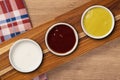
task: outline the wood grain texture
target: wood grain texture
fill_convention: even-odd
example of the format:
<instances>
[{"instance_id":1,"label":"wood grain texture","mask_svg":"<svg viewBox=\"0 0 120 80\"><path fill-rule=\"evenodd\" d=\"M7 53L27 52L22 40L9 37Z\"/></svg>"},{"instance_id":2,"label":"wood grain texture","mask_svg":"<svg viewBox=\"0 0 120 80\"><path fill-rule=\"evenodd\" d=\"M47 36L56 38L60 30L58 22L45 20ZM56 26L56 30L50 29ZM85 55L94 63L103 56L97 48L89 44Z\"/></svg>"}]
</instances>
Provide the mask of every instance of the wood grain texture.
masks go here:
<instances>
[{"instance_id":1,"label":"wood grain texture","mask_svg":"<svg viewBox=\"0 0 120 80\"><path fill-rule=\"evenodd\" d=\"M80 56L69 62L54 69L49 71L48 73L47 71L48 79L51 80L59 80L57 79L62 80L120 80L120 38L118 38L110 42L88 52L84 55Z\"/></svg>"},{"instance_id":2,"label":"wood grain texture","mask_svg":"<svg viewBox=\"0 0 120 80\"><path fill-rule=\"evenodd\" d=\"M29 13L32 21L33 27L35 27L39 26L39 25L51 20L60 15L69 11L82 5L85 4L85 3L91 1L89 0L61 0L57 1L53 0L37 0L33 1L35 0L28 1L30 0L25 0L28 10Z\"/></svg>"},{"instance_id":3,"label":"wood grain texture","mask_svg":"<svg viewBox=\"0 0 120 80\"><path fill-rule=\"evenodd\" d=\"M46 47L44 41L44 37L45 33L48 28L49 27L55 23L60 22L65 22L69 23L75 27L78 32L78 33L82 33L82 30L80 25L80 21L81 15L85 9L92 5L97 4L103 5L107 7L113 12L116 17L116 23L115 28L112 34L108 37L102 40L95 40L90 38L86 36L81 38L79 43L78 47L74 53L68 56L64 57L59 57L54 55L49 52L46 54L44 56L43 64L35 71L31 73L27 74L20 73L14 70L14 69L1 76L1 79L4 80L29 80L36 76L54 68L62 64L71 60L76 57L85 53L86 52L90 51L90 50L95 48L99 46L120 36L119 31L120 33L120 24L119 17L118 17L120 13L120 8L119 10L120 5L120 1L118 0L105 0L103 1L99 0L97 1L92 1L71 11L62 15L57 17L49 22L39 26L38 27L31 30L10 40L5 42L4 43L0 45L0 48L2 48L14 42L19 39L24 38L30 38L34 40L40 44L43 50L46 50ZM9 67L10 65L8 58L8 52L9 52L8 50L3 53L0 53L0 71L1 71Z\"/></svg>"}]
</instances>

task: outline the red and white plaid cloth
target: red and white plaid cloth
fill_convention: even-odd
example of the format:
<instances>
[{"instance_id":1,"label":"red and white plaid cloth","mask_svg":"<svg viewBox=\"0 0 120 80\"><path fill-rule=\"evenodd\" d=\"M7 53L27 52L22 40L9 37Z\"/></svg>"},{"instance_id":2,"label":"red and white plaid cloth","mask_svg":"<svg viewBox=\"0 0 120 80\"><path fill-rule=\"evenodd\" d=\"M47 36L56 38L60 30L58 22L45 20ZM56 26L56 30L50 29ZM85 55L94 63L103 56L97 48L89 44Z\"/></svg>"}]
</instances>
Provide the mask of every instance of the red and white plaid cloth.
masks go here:
<instances>
[{"instance_id":1,"label":"red and white plaid cloth","mask_svg":"<svg viewBox=\"0 0 120 80\"><path fill-rule=\"evenodd\" d=\"M24 0L0 0L0 42L2 42L16 36L17 35L26 31L32 28L31 25L29 17L24 4L23 1Z\"/></svg>"},{"instance_id":2,"label":"red and white plaid cloth","mask_svg":"<svg viewBox=\"0 0 120 80\"><path fill-rule=\"evenodd\" d=\"M31 29L32 28L31 24L26 8L24 1L25 0L0 0L0 43L4 41L14 37L26 31ZM34 80L47 80L46 75L44 74L42 75L41 75L33 79Z\"/></svg>"}]
</instances>

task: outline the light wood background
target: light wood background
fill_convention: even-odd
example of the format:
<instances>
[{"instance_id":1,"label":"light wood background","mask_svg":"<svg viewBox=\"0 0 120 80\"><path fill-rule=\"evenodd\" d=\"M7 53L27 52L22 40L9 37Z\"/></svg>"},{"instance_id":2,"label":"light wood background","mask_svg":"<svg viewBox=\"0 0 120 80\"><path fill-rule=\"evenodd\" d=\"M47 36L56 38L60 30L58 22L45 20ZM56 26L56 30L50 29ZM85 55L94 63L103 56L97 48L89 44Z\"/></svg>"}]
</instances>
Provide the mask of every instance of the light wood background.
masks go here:
<instances>
[{"instance_id":1,"label":"light wood background","mask_svg":"<svg viewBox=\"0 0 120 80\"><path fill-rule=\"evenodd\" d=\"M48 74L49 80L120 80L120 38L104 45L103 46L93 50L84 55L77 58L72 61L57 68L48 72ZM57 16L58 16L64 13L81 5L89 1L91 0L88 0L52 0L25 0L26 4L28 8L28 11L30 15L32 22L33 26L35 27L48 21L51 20Z\"/></svg>"}]
</instances>

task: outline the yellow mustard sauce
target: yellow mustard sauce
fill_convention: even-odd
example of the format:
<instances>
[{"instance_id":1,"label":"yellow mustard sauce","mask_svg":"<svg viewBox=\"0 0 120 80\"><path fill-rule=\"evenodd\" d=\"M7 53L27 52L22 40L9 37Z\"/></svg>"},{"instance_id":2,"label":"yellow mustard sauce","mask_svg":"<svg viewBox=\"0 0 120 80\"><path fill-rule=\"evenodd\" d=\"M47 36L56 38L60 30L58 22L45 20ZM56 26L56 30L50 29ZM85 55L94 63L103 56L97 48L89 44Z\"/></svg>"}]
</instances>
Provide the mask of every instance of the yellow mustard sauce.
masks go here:
<instances>
[{"instance_id":1,"label":"yellow mustard sauce","mask_svg":"<svg viewBox=\"0 0 120 80\"><path fill-rule=\"evenodd\" d=\"M93 8L88 11L85 15L83 20L83 24L85 29L87 32L88 33L93 36L98 36L96 37L101 36L102 36L108 33L112 27L112 18L110 14L106 9L98 7L94 8Z\"/></svg>"}]
</instances>

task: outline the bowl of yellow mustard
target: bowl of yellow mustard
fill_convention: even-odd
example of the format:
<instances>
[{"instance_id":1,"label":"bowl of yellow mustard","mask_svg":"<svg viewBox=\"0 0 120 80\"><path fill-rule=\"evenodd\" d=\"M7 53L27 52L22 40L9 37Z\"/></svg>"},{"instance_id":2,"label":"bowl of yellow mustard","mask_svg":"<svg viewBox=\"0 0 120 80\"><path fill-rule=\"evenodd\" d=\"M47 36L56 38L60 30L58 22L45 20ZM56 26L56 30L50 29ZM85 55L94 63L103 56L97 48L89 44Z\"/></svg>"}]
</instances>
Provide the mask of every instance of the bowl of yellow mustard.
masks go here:
<instances>
[{"instance_id":1,"label":"bowl of yellow mustard","mask_svg":"<svg viewBox=\"0 0 120 80\"><path fill-rule=\"evenodd\" d=\"M83 14L81 18L81 24L82 28L86 35L87 35L92 38L97 39L101 39L106 37L113 31L115 22L114 17L111 11L107 8L103 6L99 5L96 5L92 6L86 9Z\"/></svg>"}]
</instances>

